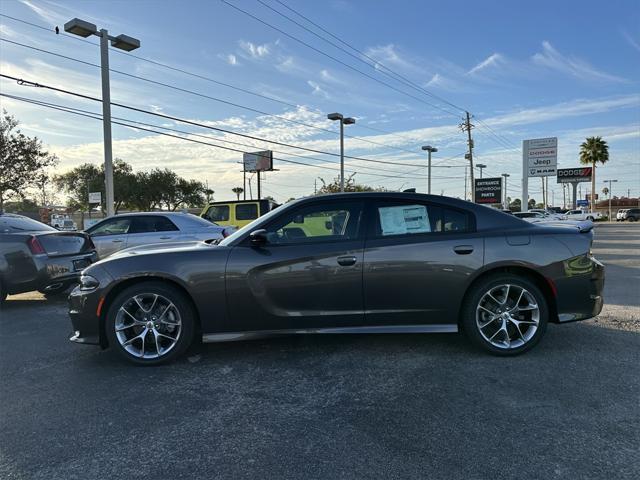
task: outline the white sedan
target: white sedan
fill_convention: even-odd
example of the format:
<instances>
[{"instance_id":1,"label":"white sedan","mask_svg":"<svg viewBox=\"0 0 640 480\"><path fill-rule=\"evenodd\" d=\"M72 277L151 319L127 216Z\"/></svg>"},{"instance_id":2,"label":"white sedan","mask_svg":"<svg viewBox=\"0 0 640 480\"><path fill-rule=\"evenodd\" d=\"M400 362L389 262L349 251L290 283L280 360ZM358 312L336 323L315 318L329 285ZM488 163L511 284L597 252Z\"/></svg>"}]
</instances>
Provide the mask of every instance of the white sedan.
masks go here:
<instances>
[{"instance_id":1,"label":"white sedan","mask_svg":"<svg viewBox=\"0 0 640 480\"><path fill-rule=\"evenodd\" d=\"M197 216L188 213L172 212L141 212L116 215L103 220L86 230L96 247L100 259L126 248L149 244L204 240L220 240L227 236L235 231L235 227L222 227Z\"/></svg>"}]
</instances>

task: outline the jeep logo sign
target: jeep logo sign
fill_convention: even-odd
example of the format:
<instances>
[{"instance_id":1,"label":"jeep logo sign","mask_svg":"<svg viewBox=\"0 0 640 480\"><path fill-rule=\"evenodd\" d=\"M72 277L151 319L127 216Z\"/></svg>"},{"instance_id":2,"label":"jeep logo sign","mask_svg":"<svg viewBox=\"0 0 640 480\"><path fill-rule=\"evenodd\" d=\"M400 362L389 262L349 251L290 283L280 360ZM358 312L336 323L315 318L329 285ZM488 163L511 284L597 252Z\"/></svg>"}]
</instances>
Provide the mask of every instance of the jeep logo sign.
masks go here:
<instances>
[{"instance_id":1,"label":"jeep logo sign","mask_svg":"<svg viewBox=\"0 0 640 480\"><path fill-rule=\"evenodd\" d=\"M557 169L557 183L572 183L587 182L591 181L592 173L592 167L580 167L582 168L577 168Z\"/></svg>"}]
</instances>

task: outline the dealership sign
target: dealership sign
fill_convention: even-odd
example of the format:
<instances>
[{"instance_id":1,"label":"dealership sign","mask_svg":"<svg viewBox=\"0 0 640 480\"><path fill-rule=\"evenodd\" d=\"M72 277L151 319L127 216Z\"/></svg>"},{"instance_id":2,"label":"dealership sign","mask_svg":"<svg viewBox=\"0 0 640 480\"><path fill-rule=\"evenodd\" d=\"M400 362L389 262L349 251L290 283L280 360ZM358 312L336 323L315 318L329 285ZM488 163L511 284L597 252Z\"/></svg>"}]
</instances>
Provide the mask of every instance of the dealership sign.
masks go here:
<instances>
[{"instance_id":1,"label":"dealership sign","mask_svg":"<svg viewBox=\"0 0 640 480\"><path fill-rule=\"evenodd\" d=\"M502 202L502 180L501 176L496 178L479 178L475 179L475 203L484 204L497 204Z\"/></svg>"},{"instance_id":2,"label":"dealership sign","mask_svg":"<svg viewBox=\"0 0 640 480\"><path fill-rule=\"evenodd\" d=\"M556 175L557 165L557 137L525 140L523 143L523 156L528 177L540 177Z\"/></svg>"},{"instance_id":3,"label":"dealership sign","mask_svg":"<svg viewBox=\"0 0 640 480\"><path fill-rule=\"evenodd\" d=\"M592 177L592 167L580 167L576 168L557 169L557 183L574 183L587 182L591 181Z\"/></svg>"},{"instance_id":4,"label":"dealership sign","mask_svg":"<svg viewBox=\"0 0 640 480\"><path fill-rule=\"evenodd\" d=\"M245 153L243 156L244 171L248 172L252 172L269 171L273 170L273 151L259 151L261 152L249 153Z\"/></svg>"},{"instance_id":5,"label":"dealership sign","mask_svg":"<svg viewBox=\"0 0 640 480\"><path fill-rule=\"evenodd\" d=\"M89 192L88 197L88 203L93 204L97 204L101 203L101 192L97 191L99 192Z\"/></svg>"}]
</instances>

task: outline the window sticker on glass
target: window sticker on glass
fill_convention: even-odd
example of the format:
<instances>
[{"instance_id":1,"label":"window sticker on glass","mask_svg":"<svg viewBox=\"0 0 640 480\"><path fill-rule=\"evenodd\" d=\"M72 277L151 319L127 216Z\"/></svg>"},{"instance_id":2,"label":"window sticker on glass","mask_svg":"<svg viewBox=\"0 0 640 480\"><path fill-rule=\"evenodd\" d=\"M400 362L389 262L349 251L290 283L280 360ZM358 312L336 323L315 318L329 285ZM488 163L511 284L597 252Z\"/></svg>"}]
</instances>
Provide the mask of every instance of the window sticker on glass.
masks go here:
<instances>
[{"instance_id":1,"label":"window sticker on glass","mask_svg":"<svg viewBox=\"0 0 640 480\"><path fill-rule=\"evenodd\" d=\"M379 208L380 223L382 231L382 236L391 235L421 233L426 233L431 232L429 220L426 207L422 205L401 205L403 206L383 207Z\"/></svg>"}]
</instances>

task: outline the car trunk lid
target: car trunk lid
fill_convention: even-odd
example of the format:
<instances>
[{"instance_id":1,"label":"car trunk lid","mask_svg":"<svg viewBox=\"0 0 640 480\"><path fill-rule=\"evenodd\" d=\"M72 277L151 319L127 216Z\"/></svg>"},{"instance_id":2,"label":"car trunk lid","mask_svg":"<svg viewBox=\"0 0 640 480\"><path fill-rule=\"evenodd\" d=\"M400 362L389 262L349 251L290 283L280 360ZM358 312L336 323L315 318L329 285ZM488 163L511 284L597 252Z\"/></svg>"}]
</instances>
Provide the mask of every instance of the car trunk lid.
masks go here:
<instances>
[{"instance_id":1,"label":"car trunk lid","mask_svg":"<svg viewBox=\"0 0 640 480\"><path fill-rule=\"evenodd\" d=\"M33 253L46 253L49 257L57 256L78 255L76 254L88 253L96 249L88 235L78 232L48 232L37 234L32 236L29 245ZM40 246L41 252L37 247Z\"/></svg>"}]
</instances>

